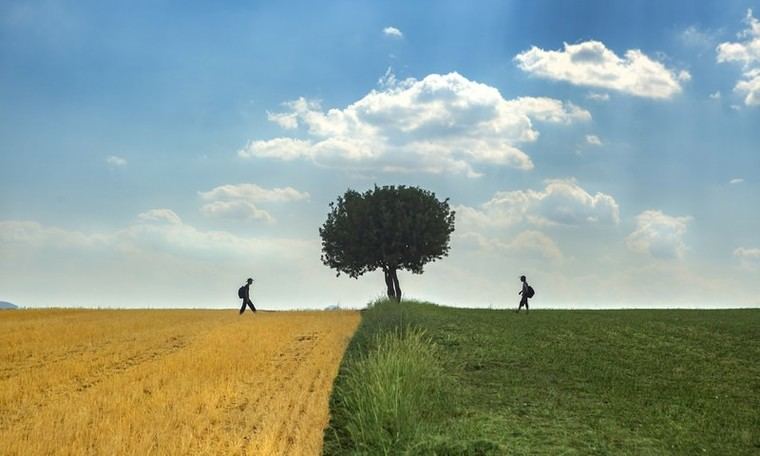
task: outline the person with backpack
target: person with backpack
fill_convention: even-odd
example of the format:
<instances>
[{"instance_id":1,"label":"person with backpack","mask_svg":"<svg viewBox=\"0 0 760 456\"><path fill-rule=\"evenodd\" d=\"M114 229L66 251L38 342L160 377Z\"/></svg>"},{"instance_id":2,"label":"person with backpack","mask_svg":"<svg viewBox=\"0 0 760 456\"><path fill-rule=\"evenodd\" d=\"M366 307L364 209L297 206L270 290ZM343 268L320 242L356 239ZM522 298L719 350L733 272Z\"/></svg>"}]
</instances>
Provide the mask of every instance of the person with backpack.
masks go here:
<instances>
[{"instance_id":1,"label":"person with backpack","mask_svg":"<svg viewBox=\"0 0 760 456\"><path fill-rule=\"evenodd\" d=\"M518 308L515 312L519 313L519 311L523 305L526 307L526 312L529 312L528 299L533 297L535 293L533 289L527 282L526 278L523 274L520 278L522 285L522 290L517 294L522 295Z\"/></svg>"},{"instance_id":2,"label":"person with backpack","mask_svg":"<svg viewBox=\"0 0 760 456\"><path fill-rule=\"evenodd\" d=\"M243 301L240 311L240 315L242 315L246 309L246 305L250 307L251 311L255 313L256 309L250 299L250 294L249 290L251 285L253 282L253 278L248 278L246 283L247 284L239 288L238 293L238 297L242 299Z\"/></svg>"}]
</instances>

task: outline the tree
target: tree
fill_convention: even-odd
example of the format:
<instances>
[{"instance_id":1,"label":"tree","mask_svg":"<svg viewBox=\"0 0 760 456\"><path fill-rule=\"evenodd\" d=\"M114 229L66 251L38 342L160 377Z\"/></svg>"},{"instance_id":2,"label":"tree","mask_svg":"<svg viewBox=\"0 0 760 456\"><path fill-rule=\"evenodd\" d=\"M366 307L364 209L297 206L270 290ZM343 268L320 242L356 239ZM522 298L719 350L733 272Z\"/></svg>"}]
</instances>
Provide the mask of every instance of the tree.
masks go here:
<instances>
[{"instance_id":1,"label":"tree","mask_svg":"<svg viewBox=\"0 0 760 456\"><path fill-rule=\"evenodd\" d=\"M388 297L400 301L401 291L397 274L399 269L421 274L425 264L448 255L450 235L454 229L455 212L451 211L447 199L439 201L432 192L417 187L395 186L375 187L363 193L349 189L334 203L330 203L330 211L324 224L319 230L322 241L322 262L327 266L353 278L357 278L367 272L382 269L384 273Z\"/></svg>"}]
</instances>

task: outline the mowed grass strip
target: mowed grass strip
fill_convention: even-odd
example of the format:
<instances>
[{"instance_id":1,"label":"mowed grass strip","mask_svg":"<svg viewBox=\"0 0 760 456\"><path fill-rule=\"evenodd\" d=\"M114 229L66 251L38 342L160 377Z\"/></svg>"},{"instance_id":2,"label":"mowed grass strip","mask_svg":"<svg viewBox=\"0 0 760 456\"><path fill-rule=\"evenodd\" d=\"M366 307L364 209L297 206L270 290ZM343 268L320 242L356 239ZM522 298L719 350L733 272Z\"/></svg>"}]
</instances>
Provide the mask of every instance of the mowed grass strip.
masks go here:
<instances>
[{"instance_id":1,"label":"mowed grass strip","mask_svg":"<svg viewBox=\"0 0 760 456\"><path fill-rule=\"evenodd\" d=\"M367 310L344 359L331 400L332 420L325 436L324 454L633 454L711 454L752 455L760 453L760 310L639 310L587 311L533 310L529 315L503 311L446 308L422 303L384 303ZM401 327L426 334L428 347L420 350L434 354L441 387L420 397L398 398L421 407L412 438L397 441L391 452L380 446L374 452L352 440L349 426L358 418L351 416L369 409L353 407L344 397L364 393L363 403L386 400L371 397L387 393L380 389L354 386L356 366L377 354L384 334L396 334ZM374 429L377 434L393 434L393 426ZM421 376L415 369L406 375Z\"/></svg>"},{"instance_id":2,"label":"mowed grass strip","mask_svg":"<svg viewBox=\"0 0 760 456\"><path fill-rule=\"evenodd\" d=\"M254 455L321 454L323 430L328 420L327 404L332 384L345 348L360 319L359 312L262 312L238 316L236 311L170 310L34 310L0 312L0 455L93 454L249 454Z\"/></svg>"}]
</instances>

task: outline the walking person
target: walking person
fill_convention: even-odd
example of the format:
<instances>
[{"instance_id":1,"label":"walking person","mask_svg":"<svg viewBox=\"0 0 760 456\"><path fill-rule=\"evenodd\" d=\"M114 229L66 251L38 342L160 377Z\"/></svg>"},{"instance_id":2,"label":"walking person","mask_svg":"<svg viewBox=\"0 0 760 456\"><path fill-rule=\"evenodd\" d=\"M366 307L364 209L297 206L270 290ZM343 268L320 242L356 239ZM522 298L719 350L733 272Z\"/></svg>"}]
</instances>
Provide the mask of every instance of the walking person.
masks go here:
<instances>
[{"instance_id":1,"label":"walking person","mask_svg":"<svg viewBox=\"0 0 760 456\"><path fill-rule=\"evenodd\" d=\"M248 278L246 283L247 284L239 288L238 295L243 301L240 311L240 315L242 315L246 308L246 304L255 314L256 310L250 298L250 287L253 282L253 278Z\"/></svg>"},{"instance_id":2,"label":"walking person","mask_svg":"<svg viewBox=\"0 0 760 456\"><path fill-rule=\"evenodd\" d=\"M522 296L518 308L515 312L519 313L524 304L527 313L529 313L528 299L533 297L534 293L533 289L527 282L526 278L523 274L520 279L522 283L522 289L518 294Z\"/></svg>"}]
</instances>

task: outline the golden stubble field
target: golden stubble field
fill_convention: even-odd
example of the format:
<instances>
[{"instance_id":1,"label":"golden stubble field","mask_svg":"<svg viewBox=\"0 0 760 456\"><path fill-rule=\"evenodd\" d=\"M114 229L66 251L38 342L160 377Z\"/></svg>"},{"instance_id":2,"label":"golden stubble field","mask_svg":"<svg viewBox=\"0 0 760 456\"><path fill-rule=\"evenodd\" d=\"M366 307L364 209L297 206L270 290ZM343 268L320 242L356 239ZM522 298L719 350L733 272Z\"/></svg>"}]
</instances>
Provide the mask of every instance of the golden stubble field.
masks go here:
<instances>
[{"instance_id":1,"label":"golden stubble field","mask_svg":"<svg viewBox=\"0 0 760 456\"><path fill-rule=\"evenodd\" d=\"M360 321L359 312L261 312L239 316L236 311L188 310L28 310L0 312L0 455L82 454L103 455L130 454L238 454L260 455L281 454L320 454L323 432L328 420L328 400L334 378L347 343Z\"/></svg>"}]
</instances>

